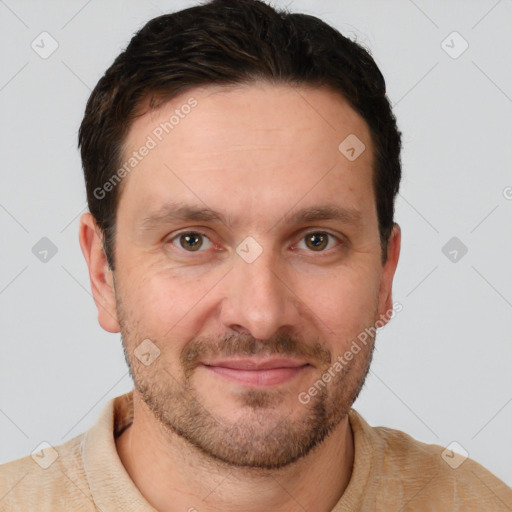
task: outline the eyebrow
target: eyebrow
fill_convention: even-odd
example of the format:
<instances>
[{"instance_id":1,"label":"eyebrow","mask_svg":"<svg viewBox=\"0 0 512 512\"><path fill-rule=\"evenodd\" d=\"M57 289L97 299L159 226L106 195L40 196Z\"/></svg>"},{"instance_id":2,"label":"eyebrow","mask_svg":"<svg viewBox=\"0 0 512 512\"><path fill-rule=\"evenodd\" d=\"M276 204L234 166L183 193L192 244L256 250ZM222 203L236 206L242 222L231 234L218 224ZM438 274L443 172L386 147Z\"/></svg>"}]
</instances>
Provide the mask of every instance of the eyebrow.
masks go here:
<instances>
[{"instance_id":1,"label":"eyebrow","mask_svg":"<svg viewBox=\"0 0 512 512\"><path fill-rule=\"evenodd\" d=\"M162 225L180 221L197 221L215 223L220 223L232 228L234 224L232 216L227 217L220 212L204 207L189 204L177 203L173 203L165 205L156 211L144 217L138 225L140 230L149 230L157 228ZM286 213L275 223L273 227L279 223L290 224L290 225L323 220L335 220L347 224L359 225L362 220L362 215L360 211L350 207L343 207L332 204L326 204L307 207L292 213Z\"/></svg>"}]
</instances>

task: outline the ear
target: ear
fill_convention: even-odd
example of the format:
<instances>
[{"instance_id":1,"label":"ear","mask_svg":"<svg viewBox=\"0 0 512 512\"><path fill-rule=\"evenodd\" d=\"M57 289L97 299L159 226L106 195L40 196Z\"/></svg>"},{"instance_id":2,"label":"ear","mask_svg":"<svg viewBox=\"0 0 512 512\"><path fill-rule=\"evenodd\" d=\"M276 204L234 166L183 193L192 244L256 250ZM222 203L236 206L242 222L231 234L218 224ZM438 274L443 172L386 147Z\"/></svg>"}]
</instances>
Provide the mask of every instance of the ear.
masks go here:
<instances>
[{"instance_id":1,"label":"ear","mask_svg":"<svg viewBox=\"0 0 512 512\"><path fill-rule=\"evenodd\" d=\"M387 252L387 259L383 266L380 283L379 294L379 318L385 325L390 319L390 313L393 309L392 288L392 284L399 258L401 243L401 230L398 224L394 223L394 225L388 241Z\"/></svg>"},{"instance_id":2,"label":"ear","mask_svg":"<svg viewBox=\"0 0 512 512\"><path fill-rule=\"evenodd\" d=\"M86 212L80 217L79 234L79 240L81 249L88 266L91 288L93 296L98 312L98 320L102 328L107 331L112 333L116 333L120 332L120 328L117 315L114 284L113 279L113 273L109 268L104 250L102 244L101 232L96 223L94 218L90 212Z\"/></svg>"}]
</instances>

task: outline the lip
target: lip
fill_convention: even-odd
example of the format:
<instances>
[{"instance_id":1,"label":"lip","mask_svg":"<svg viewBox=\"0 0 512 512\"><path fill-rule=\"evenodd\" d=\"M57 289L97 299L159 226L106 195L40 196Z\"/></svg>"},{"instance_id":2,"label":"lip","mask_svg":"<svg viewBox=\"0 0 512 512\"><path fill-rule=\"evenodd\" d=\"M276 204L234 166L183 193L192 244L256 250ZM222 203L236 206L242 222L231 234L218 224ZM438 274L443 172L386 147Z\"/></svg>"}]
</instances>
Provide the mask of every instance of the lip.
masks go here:
<instances>
[{"instance_id":1,"label":"lip","mask_svg":"<svg viewBox=\"0 0 512 512\"><path fill-rule=\"evenodd\" d=\"M295 368L304 366L308 364L307 362L286 358L275 358L258 360L254 358L249 359L234 359L206 362L202 363L206 366L220 367L238 370L251 370L255 371L282 368Z\"/></svg>"},{"instance_id":2,"label":"lip","mask_svg":"<svg viewBox=\"0 0 512 512\"><path fill-rule=\"evenodd\" d=\"M311 366L306 362L283 358L277 358L262 360L258 360L252 359L236 359L207 362L201 364L209 371L219 376L243 385L251 387L262 387L275 386L289 381L301 373L307 368Z\"/></svg>"}]
</instances>

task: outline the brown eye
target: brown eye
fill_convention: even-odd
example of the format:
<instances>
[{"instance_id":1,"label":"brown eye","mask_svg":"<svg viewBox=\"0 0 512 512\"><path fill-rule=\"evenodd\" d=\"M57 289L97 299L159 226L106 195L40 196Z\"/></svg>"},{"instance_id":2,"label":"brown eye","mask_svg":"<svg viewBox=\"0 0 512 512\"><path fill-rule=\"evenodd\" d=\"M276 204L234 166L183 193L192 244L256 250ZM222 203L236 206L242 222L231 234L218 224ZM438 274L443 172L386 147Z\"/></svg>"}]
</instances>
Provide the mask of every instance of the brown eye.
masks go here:
<instances>
[{"instance_id":1,"label":"brown eye","mask_svg":"<svg viewBox=\"0 0 512 512\"><path fill-rule=\"evenodd\" d=\"M187 232L176 235L172 240L172 243L188 252L195 252L200 250L204 245L204 239L209 241L207 237L201 233L195 232ZM174 242L179 241L179 246Z\"/></svg>"},{"instance_id":2,"label":"brown eye","mask_svg":"<svg viewBox=\"0 0 512 512\"><path fill-rule=\"evenodd\" d=\"M325 250L329 244L331 239L336 241L338 239L333 235L326 232L319 231L317 232L311 232L304 236L302 240L304 240L306 247L309 251L318 252L325 252Z\"/></svg>"},{"instance_id":3,"label":"brown eye","mask_svg":"<svg viewBox=\"0 0 512 512\"><path fill-rule=\"evenodd\" d=\"M305 237L306 239L306 243L308 247L315 251L322 251L327 246L328 242L328 236L326 233L322 233L313 233L309 234Z\"/></svg>"}]
</instances>

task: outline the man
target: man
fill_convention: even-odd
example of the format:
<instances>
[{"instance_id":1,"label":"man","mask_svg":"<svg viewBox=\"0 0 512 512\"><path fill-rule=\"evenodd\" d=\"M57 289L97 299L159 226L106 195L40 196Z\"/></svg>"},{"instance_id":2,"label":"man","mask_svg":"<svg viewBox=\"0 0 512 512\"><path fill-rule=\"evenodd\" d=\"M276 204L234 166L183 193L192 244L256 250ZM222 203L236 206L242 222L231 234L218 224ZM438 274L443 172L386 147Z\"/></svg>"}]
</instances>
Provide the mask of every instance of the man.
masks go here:
<instances>
[{"instance_id":1,"label":"man","mask_svg":"<svg viewBox=\"0 0 512 512\"><path fill-rule=\"evenodd\" d=\"M151 20L132 40L91 93L79 135L90 212L80 218L80 239L101 326L110 333L121 332L125 354L136 389L111 401L91 430L53 449L59 456L45 468L27 457L1 467L1 510L115 510L202 511L497 510L512 508L512 490L473 460L450 465L442 459L443 447L420 443L400 431L371 427L351 407L365 381L373 352L376 328L384 326L400 306L392 300L392 283L400 252L400 230L392 217L400 180L400 135L386 95L384 79L368 52L313 16L282 13L257 0L215 0L209 3Z\"/></svg>"}]
</instances>

